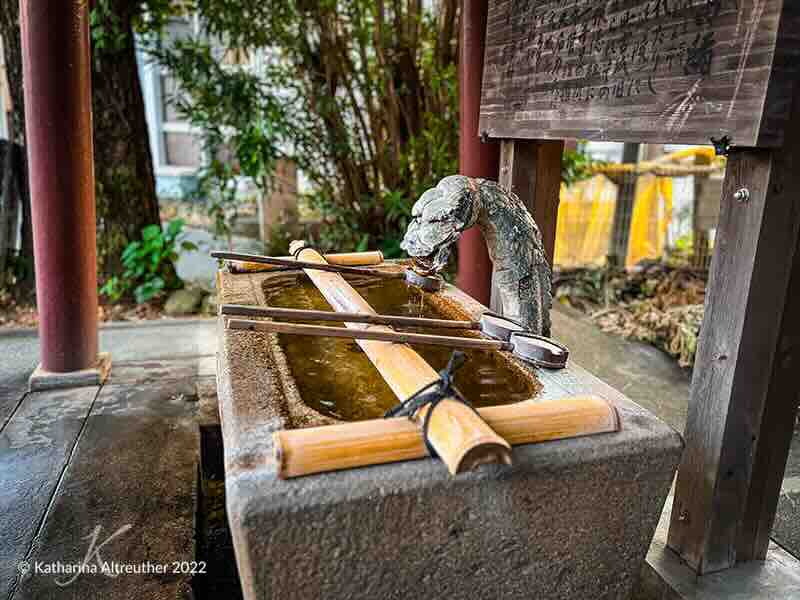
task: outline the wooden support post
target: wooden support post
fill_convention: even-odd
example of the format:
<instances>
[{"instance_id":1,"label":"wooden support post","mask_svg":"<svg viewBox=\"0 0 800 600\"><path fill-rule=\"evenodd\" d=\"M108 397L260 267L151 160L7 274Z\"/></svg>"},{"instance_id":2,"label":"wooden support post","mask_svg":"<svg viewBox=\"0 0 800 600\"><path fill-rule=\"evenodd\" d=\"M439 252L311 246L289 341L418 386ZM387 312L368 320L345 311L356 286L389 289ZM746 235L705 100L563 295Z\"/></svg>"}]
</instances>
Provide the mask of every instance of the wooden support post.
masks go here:
<instances>
[{"instance_id":1,"label":"wooden support post","mask_svg":"<svg viewBox=\"0 0 800 600\"><path fill-rule=\"evenodd\" d=\"M789 287L783 307L783 314L767 390L761 425L761 433L754 442L755 446L751 479L742 523L740 527L736 548L736 561L765 560L783 480L793 434L800 395L798 391L798 372L800 364L800 237L799 235L792 263ZM796 195L796 182L789 185Z\"/></svg>"},{"instance_id":2,"label":"wooden support post","mask_svg":"<svg viewBox=\"0 0 800 600\"><path fill-rule=\"evenodd\" d=\"M462 0L460 26L459 93L459 173L469 177L492 179L497 178L500 146L496 140L483 139L479 127L479 119L487 22L488 0ZM492 267L484 239L478 227L471 227L462 233L458 243L458 287L484 305L490 302Z\"/></svg>"},{"instance_id":3,"label":"wooden support post","mask_svg":"<svg viewBox=\"0 0 800 600\"><path fill-rule=\"evenodd\" d=\"M452 474L472 469L481 464L492 463L511 464L511 448L509 443L495 433L472 408L452 398L446 398L440 402L428 420L428 440ZM439 379L439 374L418 354L409 345L384 341L366 340L356 340L358 344L379 372L398 399L404 401L413 395L423 387ZM335 311L376 314L373 308L339 274L306 268L305 272ZM298 251L302 242L292 242L289 249L299 261L325 263L325 259L312 247ZM348 322L344 326L354 329L377 331L394 331L385 326ZM421 424L430 408L426 405L417 412L416 420Z\"/></svg>"},{"instance_id":4,"label":"wooden support post","mask_svg":"<svg viewBox=\"0 0 800 600\"><path fill-rule=\"evenodd\" d=\"M91 62L89 16L89 4L84 0L44 3L35 0L21 0L20 9L28 169L34 238L34 251L41 362L43 371L60 373L93 369L98 363L97 274L94 159L92 128Z\"/></svg>"},{"instance_id":5,"label":"wooden support post","mask_svg":"<svg viewBox=\"0 0 800 600\"><path fill-rule=\"evenodd\" d=\"M710 204L706 197L707 189L710 193L714 188L710 177L695 175L694 180L692 222L692 248L691 263L693 267L704 269L708 267L709 259L709 238L707 230L709 225L710 215L706 214ZM695 164L702 165L710 164L708 157L699 154L695 159ZM717 214L718 212L719 198L716 199Z\"/></svg>"},{"instance_id":6,"label":"wooden support post","mask_svg":"<svg viewBox=\"0 0 800 600\"><path fill-rule=\"evenodd\" d=\"M701 575L733 566L737 559L764 558L789 448L800 386L797 376L800 351L800 256L796 252L800 222L800 170L795 166L800 160L800 108L795 100L791 127L786 131L784 148L772 150L735 150L729 158L702 330L694 370L686 431L686 448L679 471L667 544Z\"/></svg>"},{"instance_id":7,"label":"wooden support post","mask_svg":"<svg viewBox=\"0 0 800 600\"><path fill-rule=\"evenodd\" d=\"M501 146L499 184L518 195L534 218L542 234L544 250L549 264L553 266L556 233L561 181L561 168L564 145L564 140L503 140ZM497 286L493 283L492 288L491 309L502 314L502 306L498 299Z\"/></svg>"},{"instance_id":8,"label":"wooden support post","mask_svg":"<svg viewBox=\"0 0 800 600\"><path fill-rule=\"evenodd\" d=\"M561 181L561 168L564 145L563 140L544 140L540 141L522 140L503 140L501 147L501 159L499 181L500 185L518 195L534 218L542 235L545 254L551 266L553 262Z\"/></svg>"},{"instance_id":9,"label":"wooden support post","mask_svg":"<svg viewBox=\"0 0 800 600\"><path fill-rule=\"evenodd\" d=\"M634 207L637 182L637 177L632 174L626 174L618 188L611 234L609 253L609 262L615 266L624 267L626 262L628 249L632 216ZM624 143L622 163L638 163L640 144L636 143Z\"/></svg>"}]
</instances>

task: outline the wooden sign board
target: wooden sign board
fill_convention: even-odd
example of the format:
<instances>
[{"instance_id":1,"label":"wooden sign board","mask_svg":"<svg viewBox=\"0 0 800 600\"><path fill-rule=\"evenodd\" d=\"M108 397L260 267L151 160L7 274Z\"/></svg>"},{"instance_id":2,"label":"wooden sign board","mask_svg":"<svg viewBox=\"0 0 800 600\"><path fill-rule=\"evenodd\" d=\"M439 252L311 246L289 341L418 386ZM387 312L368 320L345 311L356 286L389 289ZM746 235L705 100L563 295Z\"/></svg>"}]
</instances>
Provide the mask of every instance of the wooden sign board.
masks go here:
<instances>
[{"instance_id":1,"label":"wooden sign board","mask_svg":"<svg viewBox=\"0 0 800 600\"><path fill-rule=\"evenodd\" d=\"M792 92L800 65L800 2L791 0L490 0L484 65L480 131L494 138L519 139L552 139L581 138L593 140L662 143L708 144L711 137L730 136L732 145L774 147L783 145L783 130L789 115Z\"/></svg>"}]
</instances>

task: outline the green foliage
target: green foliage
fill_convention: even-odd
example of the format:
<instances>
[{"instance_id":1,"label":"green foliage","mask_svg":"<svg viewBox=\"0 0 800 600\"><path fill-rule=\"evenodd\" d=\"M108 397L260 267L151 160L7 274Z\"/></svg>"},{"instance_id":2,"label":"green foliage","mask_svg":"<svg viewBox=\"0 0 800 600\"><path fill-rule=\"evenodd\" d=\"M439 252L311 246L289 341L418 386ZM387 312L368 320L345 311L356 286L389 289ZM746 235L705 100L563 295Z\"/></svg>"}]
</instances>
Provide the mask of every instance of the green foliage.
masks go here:
<instances>
[{"instance_id":1,"label":"green foliage","mask_svg":"<svg viewBox=\"0 0 800 600\"><path fill-rule=\"evenodd\" d=\"M271 256L282 256L290 254L289 249L291 241L295 238L286 226L275 225L270 229L264 249L266 255Z\"/></svg>"},{"instance_id":2,"label":"green foliage","mask_svg":"<svg viewBox=\"0 0 800 600\"><path fill-rule=\"evenodd\" d=\"M164 231L159 225L151 225L143 228L141 240L131 242L122 253L122 260L125 270L122 275L109 277L99 292L114 303L132 292L137 303L144 303L166 291L181 288L182 284L175 271L174 264L180 252L196 250L196 245L183 239L182 231L184 224L183 219L175 219L169 223Z\"/></svg>"},{"instance_id":3,"label":"green foliage","mask_svg":"<svg viewBox=\"0 0 800 600\"><path fill-rule=\"evenodd\" d=\"M562 181L568 186L583 180L590 178L593 174L591 169L592 165L597 164L585 151L585 143L580 142L576 150L565 150L563 154L562 163Z\"/></svg>"},{"instance_id":4,"label":"green foliage","mask_svg":"<svg viewBox=\"0 0 800 600\"><path fill-rule=\"evenodd\" d=\"M243 69L231 69L221 63L218 56L204 39L185 38L175 41L169 48L154 46L150 52L168 69L180 84L180 92L169 99L186 120L201 131L205 155L210 158L200 173L200 185L196 193L208 201L208 210L218 235L229 235L232 222L237 214L236 179L242 175L248 177L265 193L269 185L269 178L280 155L279 144L286 137L285 120L282 104L270 94L261 78Z\"/></svg>"},{"instance_id":5,"label":"green foliage","mask_svg":"<svg viewBox=\"0 0 800 600\"><path fill-rule=\"evenodd\" d=\"M134 32L143 35L158 35L166 26L169 19L185 13L184 3L173 0L142 0L133 2L122 0L94 0L89 13L89 22L93 52L104 52L113 53L122 51L134 42L127 25L131 24Z\"/></svg>"},{"instance_id":6,"label":"green foliage","mask_svg":"<svg viewBox=\"0 0 800 600\"><path fill-rule=\"evenodd\" d=\"M110 0L97 0L90 12L90 27L93 51L117 51L126 47L131 41L120 15L114 11Z\"/></svg>"},{"instance_id":7,"label":"green foliage","mask_svg":"<svg viewBox=\"0 0 800 600\"><path fill-rule=\"evenodd\" d=\"M415 199L442 177L456 172L458 143L457 36L458 0L441 0L432 6L421 3L376 3L370 0L275 0L267 3L262 0L196 0L184 4L198 13L203 30L201 36L153 46L150 51L176 78L182 93L172 101L204 135L206 153L212 160L203 176L204 192L212 198L211 210L223 228L226 216L235 212L235 177L244 174L265 190L278 158L292 158L312 186L307 201L322 219L318 244L326 249L382 248L389 256L399 254L399 243ZM258 57L255 68L230 65L230 56Z\"/></svg>"}]
</instances>

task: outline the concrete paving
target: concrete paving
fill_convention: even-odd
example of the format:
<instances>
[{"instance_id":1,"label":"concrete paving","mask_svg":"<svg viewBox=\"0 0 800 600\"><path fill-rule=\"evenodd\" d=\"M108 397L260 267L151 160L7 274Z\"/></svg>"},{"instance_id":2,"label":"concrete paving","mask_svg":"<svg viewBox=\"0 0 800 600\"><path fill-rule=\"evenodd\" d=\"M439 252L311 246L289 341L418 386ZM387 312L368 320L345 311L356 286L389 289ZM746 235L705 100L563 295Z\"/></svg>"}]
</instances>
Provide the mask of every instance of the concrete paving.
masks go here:
<instances>
[{"instance_id":1,"label":"concrete paving","mask_svg":"<svg viewBox=\"0 0 800 600\"><path fill-rule=\"evenodd\" d=\"M185 239L194 243L198 247L198 251L182 252L176 264L176 270L179 276L186 282L195 284L206 289L213 289L217 267L217 261L208 255L212 250L226 250L230 249L226 240L219 238L215 239L208 231L190 228L186 228L185 233ZM263 254L264 245L260 240L238 236L233 236L230 247L239 252Z\"/></svg>"},{"instance_id":2,"label":"concrete paving","mask_svg":"<svg viewBox=\"0 0 800 600\"><path fill-rule=\"evenodd\" d=\"M666 547L667 534L672 506L672 496L667 502L648 554L647 563L642 571L639 588L631 600L800 600L800 566L797 559L776 543L771 542L765 561L755 561L740 563L731 569L698 577L676 554Z\"/></svg>"},{"instance_id":3,"label":"concrete paving","mask_svg":"<svg viewBox=\"0 0 800 600\"><path fill-rule=\"evenodd\" d=\"M192 561L196 561L194 521L199 440L198 424L209 412L199 400L198 383L206 384L215 370L213 320L105 328L102 335L115 351L118 359L105 386L22 394L0 426L0 600L31 600L40 598L167 599L192 597ZM113 576L98 571L103 561L131 571ZM24 335L2 337L25 342L23 356L36 348ZM87 570L73 580L76 565ZM52 568L73 569L55 574Z\"/></svg>"},{"instance_id":4,"label":"concrete paving","mask_svg":"<svg viewBox=\"0 0 800 600\"><path fill-rule=\"evenodd\" d=\"M135 564L148 561L161 564L194 560L193 532L194 501L199 435L195 418L200 411L195 383L215 373L216 319L172 320L105 325L100 328L100 349L112 352L113 366L109 382L105 386L26 394L27 377L38 362L39 345L35 330L0 331L0 461L0 599L55 598L165 598L188 597L190 575L170 571L164 576L82 576L65 588L59 585L70 576L53 577L20 572L19 561L82 563L96 527L101 526L95 548L117 531L126 530L97 553L105 560Z\"/></svg>"},{"instance_id":5,"label":"concrete paving","mask_svg":"<svg viewBox=\"0 0 800 600\"><path fill-rule=\"evenodd\" d=\"M99 392L76 440L69 461L53 493L41 497L50 500L33 540L28 544L25 559L30 565L92 562L90 548L98 549L102 559L125 568L148 565L149 573L121 573L117 578L88 573L65 586L70 576L53 577L33 571L16 579L11 600L47 598L138 598L169 599L189 596L191 577L188 568L194 559L193 532L195 481L199 436L193 417L196 403L187 395L182 380L141 385L106 385ZM156 564L167 570L163 573L152 572ZM174 567L185 563L188 571Z\"/></svg>"},{"instance_id":6,"label":"concrete paving","mask_svg":"<svg viewBox=\"0 0 800 600\"><path fill-rule=\"evenodd\" d=\"M687 412L691 372L682 368L664 353L653 346L604 333L585 316L568 307L556 306L552 314L552 335L569 348L571 359L640 405L649 410L679 432L684 430Z\"/></svg>"},{"instance_id":7,"label":"concrete paving","mask_svg":"<svg viewBox=\"0 0 800 600\"><path fill-rule=\"evenodd\" d=\"M568 307L557 306L552 313L552 327L554 337L569 347L573 359L590 372L624 393L630 398L653 413L681 433L685 427L691 378L690 370L679 367L675 360L656 348L640 342L628 340L602 332L585 316ZM796 427L772 536L773 540L800 559L800 436Z\"/></svg>"},{"instance_id":8,"label":"concrete paving","mask_svg":"<svg viewBox=\"0 0 800 600\"><path fill-rule=\"evenodd\" d=\"M155 321L104 324L100 328L100 350L111 353L113 363L135 360L166 359L213 354L216 346L216 320L212 318L202 319L163 319ZM3 358L0 362L0 389L23 386L39 361L39 340L35 329L16 329L6 331L0 330L0 352Z\"/></svg>"}]
</instances>

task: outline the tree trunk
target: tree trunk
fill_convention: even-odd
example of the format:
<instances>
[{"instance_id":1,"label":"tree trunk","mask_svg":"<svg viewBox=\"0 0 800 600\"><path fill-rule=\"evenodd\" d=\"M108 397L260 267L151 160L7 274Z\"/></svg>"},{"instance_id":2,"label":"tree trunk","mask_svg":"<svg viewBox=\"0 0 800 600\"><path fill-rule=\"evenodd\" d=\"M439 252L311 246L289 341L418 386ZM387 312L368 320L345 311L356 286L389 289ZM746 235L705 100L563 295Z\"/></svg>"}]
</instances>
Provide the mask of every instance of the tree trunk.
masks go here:
<instances>
[{"instance_id":1,"label":"tree trunk","mask_svg":"<svg viewBox=\"0 0 800 600\"><path fill-rule=\"evenodd\" d=\"M10 207L12 203L17 203L17 210L22 212L22 226L20 232L20 249L14 260L13 273L15 277L14 295L18 301L30 298L35 289L31 210L28 189L27 162L24 150L25 140L25 117L23 97L21 42L19 24L19 0L0 0L0 37L2 37L7 77L12 105L9 139L10 143L4 154L4 173L2 179L5 184L0 192L3 204Z\"/></svg>"},{"instance_id":2,"label":"tree trunk","mask_svg":"<svg viewBox=\"0 0 800 600\"><path fill-rule=\"evenodd\" d=\"M140 231L148 225L160 223L153 167L143 99L136 60L132 23L138 9L137 4L123 0L112 0L106 13L114 18L102 18L101 25L116 40L94 45L93 54L93 110L97 221L97 238L98 270L101 279L121 271L121 253L129 242L140 238Z\"/></svg>"},{"instance_id":3,"label":"tree trunk","mask_svg":"<svg viewBox=\"0 0 800 600\"><path fill-rule=\"evenodd\" d=\"M11 119L9 136L9 140L24 146L25 134L22 74L22 61L21 42L19 24L19 0L0 0L0 36L3 40L5 61L12 105Z\"/></svg>"},{"instance_id":4,"label":"tree trunk","mask_svg":"<svg viewBox=\"0 0 800 600\"><path fill-rule=\"evenodd\" d=\"M136 61L132 22L140 8L137 3L124 0L109 1L99 25L106 34L104 44L93 47L93 116L97 217L98 271L101 279L121 271L120 255L129 242L139 238L142 227L159 222L159 213L144 105ZM25 142L21 44L20 40L18 0L0 0L0 34L3 38L8 77L13 106L10 138L23 146ZM22 259L32 265L33 259L24 255L33 248L24 224L30 224L30 208L23 205Z\"/></svg>"}]
</instances>

